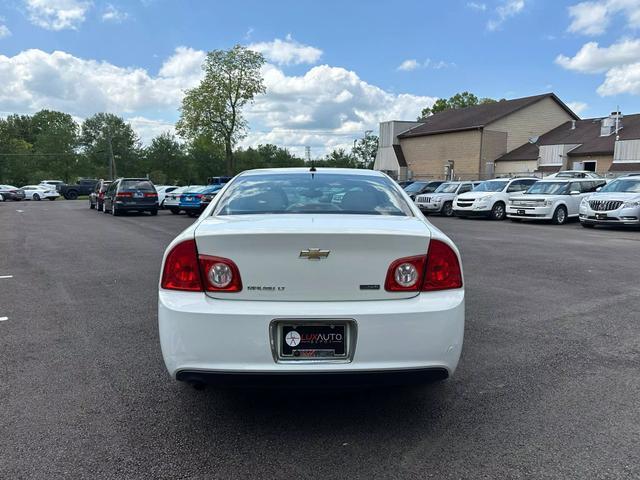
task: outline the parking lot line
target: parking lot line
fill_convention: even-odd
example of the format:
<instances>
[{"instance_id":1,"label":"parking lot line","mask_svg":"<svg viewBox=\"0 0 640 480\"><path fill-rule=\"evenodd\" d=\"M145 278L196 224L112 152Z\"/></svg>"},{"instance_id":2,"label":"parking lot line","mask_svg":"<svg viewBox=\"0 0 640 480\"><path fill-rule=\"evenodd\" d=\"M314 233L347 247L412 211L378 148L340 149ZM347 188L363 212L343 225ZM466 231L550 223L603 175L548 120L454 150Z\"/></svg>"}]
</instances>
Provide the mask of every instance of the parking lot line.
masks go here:
<instances>
[{"instance_id":1,"label":"parking lot line","mask_svg":"<svg viewBox=\"0 0 640 480\"><path fill-rule=\"evenodd\" d=\"M0 279L8 279L13 278L13 275L2 275L1 274Z\"/></svg>"},{"instance_id":2,"label":"parking lot line","mask_svg":"<svg viewBox=\"0 0 640 480\"><path fill-rule=\"evenodd\" d=\"M0 317L0 322L3 321L7 321L8 319L8 317L4 316L6 317Z\"/></svg>"}]
</instances>

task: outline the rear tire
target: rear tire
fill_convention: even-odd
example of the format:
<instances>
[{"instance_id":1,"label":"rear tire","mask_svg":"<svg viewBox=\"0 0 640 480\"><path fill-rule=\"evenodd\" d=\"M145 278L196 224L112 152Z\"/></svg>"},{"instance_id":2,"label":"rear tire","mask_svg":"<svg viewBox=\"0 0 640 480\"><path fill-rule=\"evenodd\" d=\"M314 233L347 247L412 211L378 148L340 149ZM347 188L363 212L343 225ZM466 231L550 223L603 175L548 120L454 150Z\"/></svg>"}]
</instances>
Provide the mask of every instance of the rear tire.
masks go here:
<instances>
[{"instance_id":1,"label":"rear tire","mask_svg":"<svg viewBox=\"0 0 640 480\"><path fill-rule=\"evenodd\" d=\"M53 201L57 200L56 199L56 197L49 197L48 200Z\"/></svg>"},{"instance_id":2,"label":"rear tire","mask_svg":"<svg viewBox=\"0 0 640 480\"><path fill-rule=\"evenodd\" d=\"M40 196L36 193L34 193L32 197L33 200L35 201L39 201L41 200Z\"/></svg>"},{"instance_id":3,"label":"rear tire","mask_svg":"<svg viewBox=\"0 0 640 480\"><path fill-rule=\"evenodd\" d=\"M154 209L150 211L150 214L153 216L157 216L158 214L158 210L156 209Z\"/></svg>"},{"instance_id":4,"label":"rear tire","mask_svg":"<svg viewBox=\"0 0 640 480\"><path fill-rule=\"evenodd\" d=\"M442 216L448 217L452 217L453 215L453 209L452 202L448 201L450 202L445 202L442 208L441 212Z\"/></svg>"},{"instance_id":5,"label":"rear tire","mask_svg":"<svg viewBox=\"0 0 640 480\"><path fill-rule=\"evenodd\" d=\"M90 209L93 209L97 208L95 204L90 201Z\"/></svg>"},{"instance_id":6,"label":"rear tire","mask_svg":"<svg viewBox=\"0 0 640 480\"><path fill-rule=\"evenodd\" d=\"M564 206L560 206L555 209L551 222L555 225L562 225L566 223L567 219L567 211L565 207Z\"/></svg>"},{"instance_id":7,"label":"rear tire","mask_svg":"<svg viewBox=\"0 0 640 480\"><path fill-rule=\"evenodd\" d=\"M76 200L78 197L78 192L74 190L70 190L72 191L68 191L65 195L65 198L68 200Z\"/></svg>"},{"instance_id":8,"label":"rear tire","mask_svg":"<svg viewBox=\"0 0 640 480\"><path fill-rule=\"evenodd\" d=\"M122 213L120 212L119 212L115 205L112 205L111 210L111 214L114 216L118 216Z\"/></svg>"},{"instance_id":9,"label":"rear tire","mask_svg":"<svg viewBox=\"0 0 640 480\"><path fill-rule=\"evenodd\" d=\"M176 214L176 215L180 213L180 210L177 208L171 208L170 210L172 214Z\"/></svg>"},{"instance_id":10,"label":"rear tire","mask_svg":"<svg viewBox=\"0 0 640 480\"><path fill-rule=\"evenodd\" d=\"M506 218L506 214L505 205L503 202L496 202L493 206L491 210L491 217L493 220L500 221L504 220Z\"/></svg>"}]
</instances>

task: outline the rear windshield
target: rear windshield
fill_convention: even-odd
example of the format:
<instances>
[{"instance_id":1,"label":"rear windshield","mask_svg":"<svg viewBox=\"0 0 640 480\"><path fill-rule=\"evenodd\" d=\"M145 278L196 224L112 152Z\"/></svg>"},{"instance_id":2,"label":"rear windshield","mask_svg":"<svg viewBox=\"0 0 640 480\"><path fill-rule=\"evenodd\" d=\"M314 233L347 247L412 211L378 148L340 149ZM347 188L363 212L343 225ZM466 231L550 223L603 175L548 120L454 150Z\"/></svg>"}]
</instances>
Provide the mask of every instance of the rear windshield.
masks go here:
<instances>
[{"instance_id":1,"label":"rear windshield","mask_svg":"<svg viewBox=\"0 0 640 480\"><path fill-rule=\"evenodd\" d=\"M427 182L414 182L404 188L407 193L414 193L418 192L424 187L427 185Z\"/></svg>"},{"instance_id":2,"label":"rear windshield","mask_svg":"<svg viewBox=\"0 0 640 480\"><path fill-rule=\"evenodd\" d=\"M152 192L156 190L153 185L150 181L144 180L123 180L120 185L120 190L127 191L148 191Z\"/></svg>"},{"instance_id":3,"label":"rear windshield","mask_svg":"<svg viewBox=\"0 0 640 480\"><path fill-rule=\"evenodd\" d=\"M398 188L392 181L385 177L346 174L312 173L302 173L251 175L241 176L234 180L218 204L214 215L273 214L350 214L412 216L411 210L402 197Z\"/></svg>"},{"instance_id":4,"label":"rear windshield","mask_svg":"<svg viewBox=\"0 0 640 480\"><path fill-rule=\"evenodd\" d=\"M500 192L505 188L509 181L486 181L481 183L472 190L475 192Z\"/></svg>"},{"instance_id":5,"label":"rear windshield","mask_svg":"<svg viewBox=\"0 0 640 480\"><path fill-rule=\"evenodd\" d=\"M560 194L564 194L568 193L569 183L567 182L536 182L524 193L529 194L547 194L551 195Z\"/></svg>"},{"instance_id":6,"label":"rear windshield","mask_svg":"<svg viewBox=\"0 0 640 480\"><path fill-rule=\"evenodd\" d=\"M441 185L435 190L435 193L454 193L457 189L459 185L460 184L454 183L445 183Z\"/></svg>"},{"instance_id":7,"label":"rear windshield","mask_svg":"<svg viewBox=\"0 0 640 480\"><path fill-rule=\"evenodd\" d=\"M601 189L600 192L640 193L640 178L636 179L622 179L616 180L608 184Z\"/></svg>"}]
</instances>

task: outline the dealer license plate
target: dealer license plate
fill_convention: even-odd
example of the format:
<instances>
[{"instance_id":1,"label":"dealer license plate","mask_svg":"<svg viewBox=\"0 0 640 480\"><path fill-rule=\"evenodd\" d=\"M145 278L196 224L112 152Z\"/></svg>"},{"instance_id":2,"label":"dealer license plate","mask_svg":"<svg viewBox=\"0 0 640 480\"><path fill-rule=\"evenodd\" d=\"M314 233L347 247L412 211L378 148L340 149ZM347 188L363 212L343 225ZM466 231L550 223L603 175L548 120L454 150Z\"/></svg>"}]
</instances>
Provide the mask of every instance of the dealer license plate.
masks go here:
<instances>
[{"instance_id":1,"label":"dealer license plate","mask_svg":"<svg viewBox=\"0 0 640 480\"><path fill-rule=\"evenodd\" d=\"M284 359L339 359L347 357L347 344L348 326L344 323L319 323L307 324L281 323L279 327L279 356Z\"/></svg>"},{"instance_id":2,"label":"dealer license plate","mask_svg":"<svg viewBox=\"0 0 640 480\"><path fill-rule=\"evenodd\" d=\"M606 220L608 218L606 213L596 213L596 219L601 220Z\"/></svg>"},{"instance_id":3,"label":"dealer license plate","mask_svg":"<svg viewBox=\"0 0 640 480\"><path fill-rule=\"evenodd\" d=\"M522 209L518 209L520 210L517 210L517 214L520 215L525 215L526 213L526 211Z\"/></svg>"}]
</instances>

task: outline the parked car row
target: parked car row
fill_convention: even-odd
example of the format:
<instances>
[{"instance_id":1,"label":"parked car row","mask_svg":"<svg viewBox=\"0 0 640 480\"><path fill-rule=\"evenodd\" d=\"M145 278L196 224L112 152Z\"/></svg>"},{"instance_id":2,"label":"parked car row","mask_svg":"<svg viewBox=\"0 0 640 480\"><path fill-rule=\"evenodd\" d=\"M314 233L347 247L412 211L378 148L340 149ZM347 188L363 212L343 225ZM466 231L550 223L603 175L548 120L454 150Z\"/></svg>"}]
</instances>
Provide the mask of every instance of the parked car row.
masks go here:
<instances>
[{"instance_id":1,"label":"parked car row","mask_svg":"<svg viewBox=\"0 0 640 480\"><path fill-rule=\"evenodd\" d=\"M0 185L0 201L9 200L17 201L24 200L28 200L39 201L45 199L53 201L60 196L56 190L44 185L28 185L20 188L9 185Z\"/></svg>"},{"instance_id":2,"label":"parked car row","mask_svg":"<svg viewBox=\"0 0 640 480\"><path fill-rule=\"evenodd\" d=\"M209 204L218 191L222 189L225 184L201 185L194 185L182 187L167 185L156 186L150 180L143 178L121 178L114 181L100 180L96 183L94 189L89 196L89 208L117 215L130 211L148 212L156 216L159 209L169 209L174 215L184 212L193 217L198 216Z\"/></svg>"},{"instance_id":3,"label":"parked car row","mask_svg":"<svg viewBox=\"0 0 640 480\"><path fill-rule=\"evenodd\" d=\"M432 193L420 193L414 197L416 206L425 214L437 213L446 216L457 216L461 218L482 217L498 220L508 218L513 221L534 220L545 220L558 225L565 224L570 218L579 218L580 223L587 228L600 224L635 225L640 226L640 176L631 174L608 182L594 174L578 175L572 171L563 172L541 179L533 177L527 178L499 178L481 182L459 181L441 182ZM411 193L430 188L430 182L415 182L404 188L407 190L418 183L420 187L414 187Z\"/></svg>"}]
</instances>

